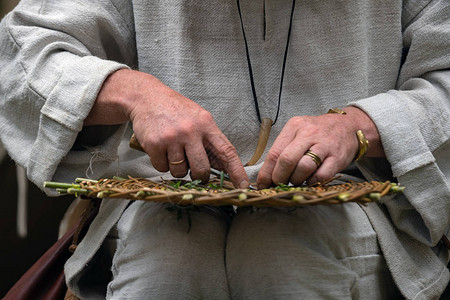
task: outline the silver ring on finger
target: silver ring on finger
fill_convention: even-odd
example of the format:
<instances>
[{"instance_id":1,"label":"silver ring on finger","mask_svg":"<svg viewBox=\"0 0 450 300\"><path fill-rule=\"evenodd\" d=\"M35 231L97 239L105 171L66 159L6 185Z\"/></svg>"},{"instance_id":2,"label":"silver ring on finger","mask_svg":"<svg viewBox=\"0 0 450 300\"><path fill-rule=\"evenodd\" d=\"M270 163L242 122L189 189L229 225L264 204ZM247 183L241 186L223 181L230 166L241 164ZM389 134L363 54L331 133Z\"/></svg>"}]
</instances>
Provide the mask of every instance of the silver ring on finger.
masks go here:
<instances>
[{"instance_id":1,"label":"silver ring on finger","mask_svg":"<svg viewBox=\"0 0 450 300\"><path fill-rule=\"evenodd\" d=\"M305 152L305 156L306 155L312 158L312 159L317 166L318 169L322 163L322 160L321 159L317 154L310 150L308 150Z\"/></svg>"}]
</instances>

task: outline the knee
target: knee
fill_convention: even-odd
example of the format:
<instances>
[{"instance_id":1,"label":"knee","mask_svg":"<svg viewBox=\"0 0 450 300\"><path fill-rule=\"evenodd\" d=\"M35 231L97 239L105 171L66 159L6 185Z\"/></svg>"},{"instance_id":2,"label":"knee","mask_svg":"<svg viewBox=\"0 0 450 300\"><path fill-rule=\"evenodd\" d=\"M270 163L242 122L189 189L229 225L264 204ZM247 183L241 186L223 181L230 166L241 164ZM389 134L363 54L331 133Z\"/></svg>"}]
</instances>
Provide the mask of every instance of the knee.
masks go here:
<instances>
[{"instance_id":1,"label":"knee","mask_svg":"<svg viewBox=\"0 0 450 300\"><path fill-rule=\"evenodd\" d=\"M175 211L166 210L166 206L151 203L140 202L129 207L117 226L117 249L114 254L112 268L113 278L108 287L108 298L117 299L130 295L136 295L135 299L150 298L181 298L187 295L195 295L201 298L210 298L211 286L216 286L219 294L228 296L228 289L223 254L228 223L224 218L218 215L197 211L184 212L181 216Z\"/></svg>"}]
</instances>

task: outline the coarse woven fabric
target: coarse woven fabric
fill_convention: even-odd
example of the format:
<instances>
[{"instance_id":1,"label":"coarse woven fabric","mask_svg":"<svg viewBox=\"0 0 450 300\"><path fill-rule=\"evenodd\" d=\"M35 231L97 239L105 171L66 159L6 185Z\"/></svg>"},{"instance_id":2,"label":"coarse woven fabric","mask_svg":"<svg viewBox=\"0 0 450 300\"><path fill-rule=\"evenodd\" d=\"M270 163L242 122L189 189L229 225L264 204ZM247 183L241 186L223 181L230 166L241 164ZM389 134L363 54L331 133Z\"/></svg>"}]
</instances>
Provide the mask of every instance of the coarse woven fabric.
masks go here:
<instances>
[{"instance_id":1,"label":"coarse woven fabric","mask_svg":"<svg viewBox=\"0 0 450 300\"><path fill-rule=\"evenodd\" d=\"M308 207L296 209L241 209L233 220L230 227L226 218L203 211L190 210L190 223L185 212L179 221L177 211L167 211L167 205L136 201L130 205L118 223L115 233L108 236L109 240L117 245L112 265L113 281L109 283L106 298L111 299L317 299L397 299L399 294L379 248L376 234L364 213L358 205ZM83 296L91 298L92 292ZM140 227L148 228L145 232Z\"/></svg>"},{"instance_id":2,"label":"coarse woven fabric","mask_svg":"<svg viewBox=\"0 0 450 300\"><path fill-rule=\"evenodd\" d=\"M128 148L131 131L128 125L83 127L83 123L105 78L119 68L134 68L153 74L169 86L200 104L212 113L219 126L236 147L244 162L253 154L259 127L250 90L244 44L236 4L231 0L214 0L206 2L154 1L65 1L24 0L0 23L0 134L2 142L12 158L27 169L28 177L40 187L45 180L70 181L79 176L106 177L113 175L158 176L145 155ZM450 214L450 141L449 69L450 65L450 3L446 0L425 0L389 1L350 0L337 2L319 1L297 1L284 82L280 118L272 130L269 146L288 119L296 115L316 115L326 112L328 108L354 105L364 110L377 124L387 159L363 159L357 163L367 179L387 180L393 177L407 187L404 195L364 209L376 232L392 276L404 296L411 299L427 299L438 296L449 280L448 270L430 248L439 245L439 238L448 231ZM274 117L291 1L241 1L262 117ZM94 254L109 230L104 224L114 225L125 206L118 200L103 205L97 224L67 266L69 283ZM258 166L248 170L253 175Z\"/></svg>"}]
</instances>

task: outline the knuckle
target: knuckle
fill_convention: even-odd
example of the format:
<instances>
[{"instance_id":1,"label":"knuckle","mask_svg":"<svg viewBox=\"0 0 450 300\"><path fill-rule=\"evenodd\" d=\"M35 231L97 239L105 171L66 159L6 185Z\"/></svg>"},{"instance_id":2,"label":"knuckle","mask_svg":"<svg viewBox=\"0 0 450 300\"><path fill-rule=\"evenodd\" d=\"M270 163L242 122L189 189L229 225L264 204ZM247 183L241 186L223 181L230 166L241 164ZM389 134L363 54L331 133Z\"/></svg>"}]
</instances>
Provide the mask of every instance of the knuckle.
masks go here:
<instances>
[{"instance_id":1,"label":"knuckle","mask_svg":"<svg viewBox=\"0 0 450 300\"><path fill-rule=\"evenodd\" d=\"M176 131L178 130L173 129L169 129L165 131L164 136L161 140L162 140L170 144L176 141L178 137L179 132Z\"/></svg>"},{"instance_id":2,"label":"knuckle","mask_svg":"<svg viewBox=\"0 0 450 300\"><path fill-rule=\"evenodd\" d=\"M192 120L184 120L180 122L178 122L178 126L176 128L173 133L176 137L183 136L190 136L194 131L195 133L196 123Z\"/></svg>"},{"instance_id":3,"label":"knuckle","mask_svg":"<svg viewBox=\"0 0 450 300\"><path fill-rule=\"evenodd\" d=\"M296 127L301 126L302 123L303 125L304 117L299 116L296 116L292 117L292 118L288 120L287 125Z\"/></svg>"},{"instance_id":4,"label":"knuckle","mask_svg":"<svg viewBox=\"0 0 450 300\"><path fill-rule=\"evenodd\" d=\"M287 153L285 152L281 154L278 159L279 164L284 167L287 166L297 165L298 161L298 159L294 153Z\"/></svg>"},{"instance_id":5,"label":"knuckle","mask_svg":"<svg viewBox=\"0 0 450 300\"><path fill-rule=\"evenodd\" d=\"M210 126L214 124L215 126L215 122L211 113L205 110L200 110L196 116L196 117L192 119L192 123L191 126L198 126L201 130L205 130L206 128L210 128Z\"/></svg>"},{"instance_id":6,"label":"knuckle","mask_svg":"<svg viewBox=\"0 0 450 300\"><path fill-rule=\"evenodd\" d=\"M223 143L225 144L220 145L218 149L218 155L220 159L227 162L232 160L237 156L237 152L235 148L232 144L228 143Z\"/></svg>"},{"instance_id":7,"label":"knuckle","mask_svg":"<svg viewBox=\"0 0 450 300\"><path fill-rule=\"evenodd\" d=\"M136 138L139 144L144 150L148 151L152 145L152 142L151 137L145 134L140 134L136 133Z\"/></svg>"},{"instance_id":8,"label":"knuckle","mask_svg":"<svg viewBox=\"0 0 450 300\"><path fill-rule=\"evenodd\" d=\"M301 159L299 163L298 164L298 168L304 172L304 173L308 173L310 174L316 170L317 169L317 165L316 164L311 158L307 157L305 159Z\"/></svg>"},{"instance_id":9,"label":"knuckle","mask_svg":"<svg viewBox=\"0 0 450 300\"><path fill-rule=\"evenodd\" d=\"M206 123L209 123L214 122L214 119L212 115L209 111L205 110L200 110L199 115L200 116L198 116L200 120Z\"/></svg>"},{"instance_id":10,"label":"knuckle","mask_svg":"<svg viewBox=\"0 0 450 300\"><path fill-rule=\"evenodd\" d=\"M142 142L141 144L144 148L145 149L158 149L160 148L162 144L162 140L158 134L148 134Z\"/></svg>"},{"instance_id":11,"label":"knuckle","mask_svg":"<svg viewBox=\"0 0 450 300\"><path fill-rule=\"evenodd\" d=\"M266 159L269 161L277 161L280 156L280 152L276 151L278 150L271 149L268 153Z\"/></svg>"}]
</instances>

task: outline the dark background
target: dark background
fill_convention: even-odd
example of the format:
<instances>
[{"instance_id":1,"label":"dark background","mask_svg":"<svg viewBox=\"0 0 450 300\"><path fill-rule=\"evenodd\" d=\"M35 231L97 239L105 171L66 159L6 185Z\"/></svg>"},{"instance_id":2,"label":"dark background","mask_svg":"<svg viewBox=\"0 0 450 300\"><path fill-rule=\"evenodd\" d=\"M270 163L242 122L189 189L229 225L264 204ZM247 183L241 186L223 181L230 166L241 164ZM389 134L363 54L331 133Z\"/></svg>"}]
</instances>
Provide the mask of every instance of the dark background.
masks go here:
<instances>
[{"instance_id":1,"label":"dark background","mask_svg":"<svg viewBox=\"0 0 450 300\"><path fill-rule=\"evenodd\" d=\"M63 215L70 203L73 197L53 198L48 197L37 187L29 182L28 195L28 237L19 239L16 229L17 197L17 189L16 168L15 164L9 157L5 157L0 163L0 189L1 193L0 208L0 299L4 296L9 289L32 264L55 242L57 238L59 223ZM19 0L0 0L0 19L17 4Z\"/></svg>"},{"instance_id":2,"label":"dark background","mask_svg":"<svg viewBox=\"0 0 450 300\"><path fill-rule=\"evenodd\" d=\"M16 227L17 199L16 166L14 162L7 156L0 164L0 171L2 180L0 180L1 199L0 220L0 299L4 296L9 289L20 277L57 239L59 223L63 215L73 198L61 197L48 197L36 186L29 182L28 195L28 234L26 238L22 238L18 237Z\"/></svg>"}]
</instances>

